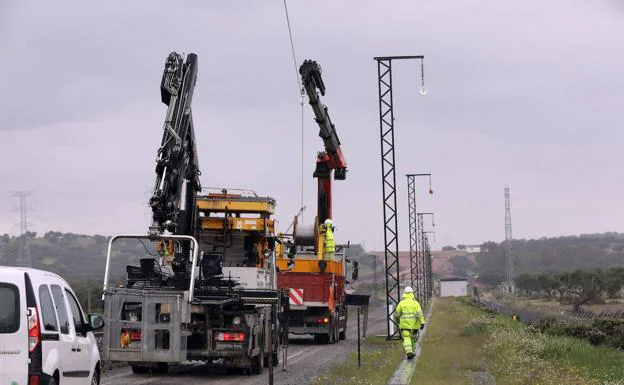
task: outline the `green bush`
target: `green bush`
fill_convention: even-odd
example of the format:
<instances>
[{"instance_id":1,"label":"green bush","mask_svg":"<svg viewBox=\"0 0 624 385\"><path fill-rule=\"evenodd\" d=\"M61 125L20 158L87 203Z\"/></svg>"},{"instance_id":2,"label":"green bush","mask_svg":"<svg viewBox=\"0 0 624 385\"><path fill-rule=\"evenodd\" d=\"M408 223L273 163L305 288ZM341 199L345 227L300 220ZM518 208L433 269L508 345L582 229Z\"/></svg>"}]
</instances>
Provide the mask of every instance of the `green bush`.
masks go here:
<instances>
[{"instance_id":1,"label":"green bush","mask_svg":"<svg viewBox=\"0 0 624 385\"><path fill-rule=\"evenodd\" d=\"M567 336L585 340L596 346L603 345L618 349L624 349L624 321L620 320L602 319L595 319L591 325L572 325L559 323L553 320L550 320L540 323L539 328L542 333L559 336Z\"/></svg>"},{"instance_id":2,"label":"green bush","mask_svg":"<svg viewBox=\"0 0 624 385\"><path fill-rule=\"evenodd\" d=\"M603 345L607 339L607 334L599 330L591 329L587 331L585 335L585 339L589 341L592 345L598 346L599 345Z\"/></svg>"},{"instance_id":3,"label":"green bush","mask_svg":"<svg viewBox=\"0 0 624 385\"><path fill-rule=\"evenodd\" d=\"M595 319L592 326L596 329L605 334L605 339L603 342L604 344L614 348L624 349L624 320L606 319Z\"/></svg>"}]
</instances>

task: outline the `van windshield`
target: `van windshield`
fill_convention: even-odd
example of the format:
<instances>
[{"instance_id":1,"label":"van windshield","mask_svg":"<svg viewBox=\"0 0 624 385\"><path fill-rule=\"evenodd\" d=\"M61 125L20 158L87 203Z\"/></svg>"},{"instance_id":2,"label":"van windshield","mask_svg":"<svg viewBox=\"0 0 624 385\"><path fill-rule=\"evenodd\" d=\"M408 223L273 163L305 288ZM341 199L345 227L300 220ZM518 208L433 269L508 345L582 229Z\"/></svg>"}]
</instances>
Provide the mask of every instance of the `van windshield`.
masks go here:
<instances>
[{"instance_id":1,"label":"van windshield","mask_svg":"<svg viewBox=\"0 0 624 385\"><path fill-rule=\"evenodd\" d=\"M19 311L20 307L19 300L19 292L17 286L7 283L0 282L0 334L15 333L19 328L19 320L20 316Z\"/></svg>"}]
</instances>

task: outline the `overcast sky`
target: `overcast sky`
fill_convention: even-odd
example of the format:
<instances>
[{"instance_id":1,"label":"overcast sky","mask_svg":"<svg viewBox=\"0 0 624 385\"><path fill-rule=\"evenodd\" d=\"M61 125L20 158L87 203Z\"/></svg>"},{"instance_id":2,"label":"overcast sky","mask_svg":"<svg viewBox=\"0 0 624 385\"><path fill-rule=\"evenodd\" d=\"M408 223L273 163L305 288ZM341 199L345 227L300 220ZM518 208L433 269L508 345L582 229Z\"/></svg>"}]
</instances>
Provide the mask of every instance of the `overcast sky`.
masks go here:
<instances>
[{"instance_id":1,"label":"overcast sky","mask_svg":"<svg viewBox=\"0 0 624 385\"><path fill-rule=\"evenodd\" d=\"M307 58L320 62L328 93L322 98L337 129L349 167L347 180L334 183L334 218L337 242L365 242L368 249L384 247L376 56L425 54L426 97L418 94L420 70L417 61L396 62L393 67L400 248L408 248L406 173L433 173L434 196L427 195L427 180L418 179L418 211L436 211L436 248L444 245L504 239L504 185L510 184L514 239L624 230L623 168L624 110L624 8L619 0L429 1L329 1L300 2L288 1L298 67ZM258 194L276 197L281 230L285 229L300 206L301 180L301 108L282 1L170 1L117 1L76 2L4 1L0 3L0 107L0 232L19 234L18 200L9 194L15 190L33 190L28 211L33 230L109 234L124 232L146 232L150 221L147 204L154 181L154 163L167 107L160 102L159 86L165 60L170 51L198 53L199 68L193 108L203 186L255 189ZM304 107L304 162L305 222L315 215L316 181L312 177L317 151L323 149L307 98Z\"/></svg>"}]
</instances>

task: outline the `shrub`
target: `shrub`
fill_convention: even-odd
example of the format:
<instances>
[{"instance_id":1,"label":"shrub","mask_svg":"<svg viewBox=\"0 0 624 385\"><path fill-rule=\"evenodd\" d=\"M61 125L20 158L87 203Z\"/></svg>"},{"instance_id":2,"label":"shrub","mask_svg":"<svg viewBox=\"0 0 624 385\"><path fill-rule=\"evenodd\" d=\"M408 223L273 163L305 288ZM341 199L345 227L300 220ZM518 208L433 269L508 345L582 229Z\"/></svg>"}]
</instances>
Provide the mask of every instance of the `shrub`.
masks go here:
<instances>
[{"instance_id":1,"label":"shrub","mask_svg":"<svg viewBox=\"0 0 624 385\"><path fill-rule=\"evenodd\" d=\"M595 319L591 325L576 325L562 324L552 320L543 321L539 325L539 330L543 333L559 336L567 336L588 341L593 345L605 345L617 349L624 349L624 321L619 320L601 319Z\"/></svg>"},{"instance_id":2,"label":"shrub","mask_svg":"<svg viewBox=\"0 0 624 385\"><path fill-rule=\"evenodd\" d=\"M493 317L481 317L471 320L466 326L462 327L461 332L460 330L460 335L465 336L472 336L480 334L485 334L493 322Z\"/></svg>"}]
</instances>

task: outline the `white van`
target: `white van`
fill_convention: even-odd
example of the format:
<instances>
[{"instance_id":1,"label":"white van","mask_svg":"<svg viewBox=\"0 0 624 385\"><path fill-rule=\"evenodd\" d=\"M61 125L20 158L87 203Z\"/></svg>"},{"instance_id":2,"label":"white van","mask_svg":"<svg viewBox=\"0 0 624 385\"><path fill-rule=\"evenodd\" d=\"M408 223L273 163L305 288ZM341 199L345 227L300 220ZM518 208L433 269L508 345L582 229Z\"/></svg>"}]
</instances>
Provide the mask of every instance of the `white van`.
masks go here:
<instances>
[{"instance_id":1,"label":"white van","mask_svg":"<svg viewBox=\"0 0 624 385\"><path fill-rule=\"evenodd\" d=\"M96 340L92 331L103 328L104 324L102 317L93 314L86 319L75 294L65 280L53 273L35 269L0 266L0 385L97 385L100 381L100 357Z\"/></svg>"}]
</instances>

